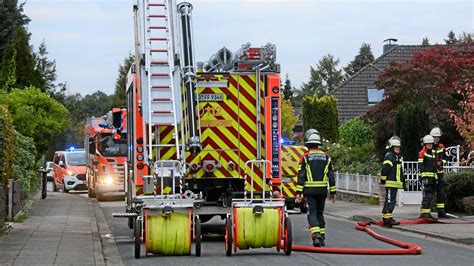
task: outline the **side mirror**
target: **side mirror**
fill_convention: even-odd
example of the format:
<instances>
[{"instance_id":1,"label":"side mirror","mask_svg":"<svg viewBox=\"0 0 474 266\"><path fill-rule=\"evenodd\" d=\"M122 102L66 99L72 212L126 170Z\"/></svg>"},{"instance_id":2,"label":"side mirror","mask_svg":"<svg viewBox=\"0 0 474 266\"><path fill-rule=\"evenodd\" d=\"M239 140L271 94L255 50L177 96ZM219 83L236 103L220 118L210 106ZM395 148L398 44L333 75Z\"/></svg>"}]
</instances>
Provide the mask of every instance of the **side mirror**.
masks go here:
<instances>
[{"instance_id":1,"label":"side mirror","mask_svg":"<svg viewBox=\"0 0 474 266\"><path fill-rule=\"evenodd\" d=\"M94 155L96 152L96 146L94 141L90 141L92 142L89 142L89 154L90 154Z\"/></svg>"},{"instance_id":2,"label":"side mirror","mask_svg":"<svg viewBox=\"0 0 474 266\"><path fill-rule=\"evenodd\" d=\"M65 168L65 165L63 161L59 161L59 166Z\"/></svg>"}]
</instances>

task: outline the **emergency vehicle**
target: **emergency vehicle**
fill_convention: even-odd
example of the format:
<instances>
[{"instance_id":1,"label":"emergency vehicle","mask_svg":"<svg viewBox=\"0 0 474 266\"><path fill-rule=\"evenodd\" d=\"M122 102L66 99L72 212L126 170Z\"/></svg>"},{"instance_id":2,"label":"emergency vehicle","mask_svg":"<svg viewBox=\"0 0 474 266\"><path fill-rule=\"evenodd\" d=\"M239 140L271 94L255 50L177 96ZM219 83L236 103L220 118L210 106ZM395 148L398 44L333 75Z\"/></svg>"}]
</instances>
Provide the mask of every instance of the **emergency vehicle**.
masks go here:
<instances>
[{"instance_id":1,"label":"emergency vehicle","mask_svg":"<svg viewBox=\"0 0 474 266\"><path fill-rule=\"evenodd\" d=\"M57 191L61 188L63 192L67 193L71 190L83 190L87 189L86 178L86 173L85 160L84 149L70 148L64 151L56 151L53 158L53 191Z\"/></svg>"},{"instance_id":2,"label":"emergency vehicle","mask_svg":"<svg viewBox=\"0 0 474 266\"><path fill-rule=\"evenodd\" d=\"M88 194L90 198L95 197L100 201L111 196L125 196L125 183L124 179L125 171L125 162L127 154L127 136L126 119L127 113L126 109L118 108L114 108L109 113L101 117L94 117L88 118L85 127L85 138L86 156L87 174Z\"/></svg>"}]
</instances>

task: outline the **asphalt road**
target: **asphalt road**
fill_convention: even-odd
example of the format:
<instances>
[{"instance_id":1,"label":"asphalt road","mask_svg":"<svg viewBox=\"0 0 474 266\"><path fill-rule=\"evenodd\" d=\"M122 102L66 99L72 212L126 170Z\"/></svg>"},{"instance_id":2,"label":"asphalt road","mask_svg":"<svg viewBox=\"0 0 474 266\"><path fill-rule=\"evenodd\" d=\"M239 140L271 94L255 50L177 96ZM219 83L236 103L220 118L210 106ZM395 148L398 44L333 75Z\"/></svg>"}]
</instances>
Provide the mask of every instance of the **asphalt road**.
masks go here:
<instances>
[{"instance_id":1,"label":"asphalt road","mask_svg":"<svg viewBox=\"0 0 474 266\"><path fill-rule=\"evenodd\" d=\"M124 212L124 203L120 201L100 202L107 221L116 240L123 263L127 265L136 264L156 264L175 265L204 264L208 265L273 264L283 265L296 264L350 265L474 265L474 246L463 245L430 238L421 235L376 227L375 231L389 237L399 240L417 244L423 248L423 253L419 255L376 256L358 255L343 255L293 252L291 256L286 256L282 253L277 253L275 249L258 249L238 251L230 257L225 256L223 237L223 222L218 217L203 225L204 236L201 257L187 256L163 257L165 256L145 257L135 260L133 253L133 246L132 230L128 229L126 219L112 218L112 212ZM395 247L377 240L366 233L355 229L352 222L326 215L327 229L327 247L385 248L390 249ZM297 245L311 245L310 237L307 229L306 216L300 214L290 215L293 226L293 243Z\"/></svg>"}]
</instances>

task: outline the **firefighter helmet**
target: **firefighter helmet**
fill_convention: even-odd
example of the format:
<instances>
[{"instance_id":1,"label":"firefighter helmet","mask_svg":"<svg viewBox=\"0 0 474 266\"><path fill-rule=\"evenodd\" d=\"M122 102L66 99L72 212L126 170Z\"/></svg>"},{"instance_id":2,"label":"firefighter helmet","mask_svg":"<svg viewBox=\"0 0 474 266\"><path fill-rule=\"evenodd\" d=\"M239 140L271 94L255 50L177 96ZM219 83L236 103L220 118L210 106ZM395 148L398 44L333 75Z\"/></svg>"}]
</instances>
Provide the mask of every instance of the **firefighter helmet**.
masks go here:
<instances>
[{"instance_id":1,"label":"firefighter helmet","mask_svg":"<svg viewBox=\"0 0 474 266\"><path fill-rule=\"evenodd\" d=\"M388 141L389 148L396 147L401 147L401 141L399 137L397 136L392 136Z\"/></svg>"},{"instance_id":2,"label":"firefighter helmet","mask_svg":"<svg viewBox=\"0 0 474 266\"><path fill-rule=\"evenodd\" d=\"M305 144L314 144L321 145L321 139L318 131L314 129L309 129L305 134Z\"/></svg>"},{"instance_id":3,"label":"firefighter helmet","mask_svg":"<svg viewBox=\"0 0 474 266\"><path fill-rule=\"evenodd\" d=\"M432 144L434 143L434 139L433 136L429 135L425 135L422 140L424 145L428 144Z\"/></svg>"},{"instance_id":4,"label":"firefighter helmet","mask_svg":"<svg viewBox=\"0 0 474 266\"><path fill-rule=\"evenodd\" d=\"M315 134L320 135L319 131L315 129L310 129L306 131L304 135L304 139L306 142L309 138L311 134Z\"/></svg>"},{"instance_id":5,"label":"firefighter helmet","mask_svg":"<svg viewBox=\"0 0 474 266\"><path fill-rule=\"evenodd\" d=\"M442 133L441 129L439 127L435 127L430 131L430 135L433 137L441 137Z\"/></svg>"}]
</instances>

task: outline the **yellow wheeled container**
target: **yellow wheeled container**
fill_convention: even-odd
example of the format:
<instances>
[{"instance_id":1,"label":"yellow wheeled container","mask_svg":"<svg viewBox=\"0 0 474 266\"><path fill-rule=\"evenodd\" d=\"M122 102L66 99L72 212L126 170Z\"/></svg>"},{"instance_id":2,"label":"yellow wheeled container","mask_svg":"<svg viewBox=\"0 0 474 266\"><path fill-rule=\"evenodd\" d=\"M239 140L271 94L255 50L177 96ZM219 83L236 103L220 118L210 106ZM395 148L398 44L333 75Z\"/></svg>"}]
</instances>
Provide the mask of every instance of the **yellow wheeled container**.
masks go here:
<instances>
[{"instance_id":1,"label":"yellow wheeled container","mask_svg":"<svg viewBox=\"0 0 474 266\"><path fill-rule=\"evenodd\" d=\"M201 256L201 224L199 216L194 215L193 211L194 199L184 197L184 193L175 193L175 176L173 171L169 174L162 175L165 173L169 173L169 169L181 169L180 162L174 161L157 161L155 164L155 175L144 177L145 182L144 191L152 191L154 195L142 195L135 198L135 208L138 212L134 225L135 253L135 258L140 258L142 253L142 247L144 244L145 256L154 255L191 255L192 243L195 242L195 256ZM172 181L172 190L167 195L162 192L158 196L155 192L155 186L165 187L163 183L164 176L168 176ZM162 165L168 163L168 170ZM150 188L146 188L149 182ZM181 178L178 174L177 178Z\"/></svg>"},{"instance_id":2,"label":"yellow wheeled container","mask_svg":"<svg viewBox=\"0 0 474 266\"><path fill-rule=\"evenodd\" d=\"M253 184L254 180L253 175L255 165L263 166L263 172L266 177L266 169L271 169L271 162L264 160L254 160L246 162L246 171L247 165L251 164L250 185L250 197L247 198L248 191L245 191L245 199L234 199L232 202L232 213L228 215L226 219L225 238L225 250L227 256L232 256L232 251L236 252L238 247L241 251L252 248L269 248L276 247L277 251L283 249L286 255L290 255L292 250L292 236L291 221L288 216L285 204L284 199L274 197L271 190L272 186L270 184L270 191L266 194L265 182L263 182L263 189L261 198L254 197L254 193Z\"/></svg>"}]
</instances>

